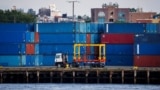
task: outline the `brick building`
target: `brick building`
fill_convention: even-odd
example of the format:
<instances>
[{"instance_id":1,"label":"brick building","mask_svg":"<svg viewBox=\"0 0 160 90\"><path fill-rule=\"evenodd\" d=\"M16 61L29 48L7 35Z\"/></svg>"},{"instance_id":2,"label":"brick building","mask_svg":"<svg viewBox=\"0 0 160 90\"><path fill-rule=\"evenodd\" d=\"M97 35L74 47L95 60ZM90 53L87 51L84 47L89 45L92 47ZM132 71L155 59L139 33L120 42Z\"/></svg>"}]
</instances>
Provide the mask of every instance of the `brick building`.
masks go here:
<instances>
[{"instance_id":1,"label":"brick building","mask_svg":"<svg viewBox=\"0 0 160 90\"><path fill-rule=\"evenodd\" d=\"M120 8L119 9L118 4L110 4L108 5L104 4L103 3L102 8L92 8L91 11L91 21L94 22L136 22L137 19L151 19L155 14L156 16L156 12L144 12L140 11L142 12L138 11L139 12L135 11L137 12L131 12L130 8Z\"/></svg>"}]
</instances>

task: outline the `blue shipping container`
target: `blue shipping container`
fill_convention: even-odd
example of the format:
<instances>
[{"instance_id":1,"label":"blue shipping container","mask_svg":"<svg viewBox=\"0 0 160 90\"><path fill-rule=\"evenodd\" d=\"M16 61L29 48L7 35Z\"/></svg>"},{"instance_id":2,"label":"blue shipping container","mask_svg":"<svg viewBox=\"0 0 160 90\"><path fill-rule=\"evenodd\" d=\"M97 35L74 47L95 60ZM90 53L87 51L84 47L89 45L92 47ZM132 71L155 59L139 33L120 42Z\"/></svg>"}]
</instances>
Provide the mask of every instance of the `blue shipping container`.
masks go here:
<instances>
[{"instance_id":1,"label":"blue shipping container","mask_svg":"<svg viewBox=\"0 0 160 90\"><path fill-rule=\"evenodd\" d=\"M25 42L25 33L23 32L0 32L0 43L21 43Z\"/></svg>"},{"instance_id":2,"label":"blue shipping container","mask_svg":"<svg viewBox=\"0 0 160 90\"><path fill-rule=\"evenodd\" d=\"M135 34L144 33L145 31L145 29L146 25L142 23L108 23L110 24L106 24L105 28L106 26L105 32L108 33L128 33Z\"/></svg>"},{"instance_id":3,"label":"blue shipping container","mask_svg":"<svg viewBox=\"0 0 160 90\"><path fill-rule=\"evenodd\" d=\"M26 65L24 66L35 66L35 56L33 55L26 55Z\"/></svg>"},{"instance_id":4,"label":"blue shipping container","mask_svg":"<svg viewBox=\"0 0 160 90\"><path fill-rule=\"evenodd\" d=\"M146 32L149 33L157 33L157 24L153 23L147 23L146 26Z\"/></svg>"},{"instance_id":5,"label":"blue shipping container","mask_svg":"<svg viewBox=\"0 0 160 90\"><path fill-rule=\"evenodd\" d=\"M23 43L19 45L22 45L20 46L21 50L20 49L20 54L25 54L26 52L26 45L27 44Z\"/></svg>"},{"instance_id":6,"label":"blue shipping container","mask_svg":"<svg viewBox=\"0 0 160 90\"><path fill-rule=\"evenodd\" d=\"M4 66L13 67L17 67L21 65L20 59L21 61L20 56L16 55L8 55L2 56L1 54L0 59L0 66Z\"/></svg>"},{"instance_id":7,"label":"blue shipping container","mask_svg":"<svg viewBox=\"0 0 160 90\"><path fill-rule=\"evenodd\" d=\"M3 55L16 55L20 54L21 50L22 52L21 48L21 44L7 44L3 43L5 44L0 44L0 54Z\"/></svg>"},{"instance_id":8,"label":"blue shipping container","mask_svg":"<svg viewBox=\"0 0 160 90\"><path fill-rule=\"evenodd\" d=\"M67 45L59 44L55 45L57 44L39 44L39 53L42 54L48 54L53 55L57 53L64 53L73 54L73 44L65 44Z\"/></svg>"},{"instance_id":9,"label":"blue shipping container","mask_svg":"<svg viewBox=\"0 0 160 90\"><path fill-rule=\"evenodd\" d=\"M9 31L14 32L26 32L26 31L31 29L32 25L31 24L19 23L1 23L0 26L0 32L9 32L7 31L11 32Z\"/></svg>"},{"instance_id":10,"label":"blue shipping container","mask_svg":"<svg viewBox=\"0 0 160 90\"><path fill-rule=\"evenodd\" d=\"M160 55L160 43L138 43L134 45L134 54L139 55Z\"/></svg>"},{"instance_id":11,"label":"blue shipping container","mask_svg":"<svg viewBox=\"0 0 160 90\"><path fill-rule=\"evenodd\" d=\"M135 45L129 44L106 44L106 54L109 55L133 55L133 54L134 50L133 52L134 46Z\"/></svg>"},{"instance_id":12,"label":"blue shipping container","mask_svg":"<svg viewBox=\"0 0 160 90\"><path fill-rule=\"evenodd\" d=\"M80 54L84 54L82 55L86 54L86 47L85 46L81 46L80 49ZM76 54L78 54L78 47L76 47ZM73 54L73 53L72 52L72 54Z\"/></svg>"},{"instance_id":13,"label":"blue shipping container","mask_svg":"<svg viewBox=\"0 0 160 90\"><path fill-rule=\"evenodd\" d=\"M86 34L77 34L75 35L76 39L75 42L78 43L86 43Z\"/></svg>"},{"instance_id":14,"label":"blue shipping container","mask_svg":"<svg viewBox=\"0 0 160 90\"><path fill-rule=\"evenodd\" d=\"M104 33L105 29L105 24L101 23L99 23L98 26L98 32L100 33Z\"/></svg>"},{"instance_id":15,"label":"blue shipping container","mask_svg":"<svg viewBox=\"0 0 160 90\"><path fill-rule=\"evenodd\" d=\"M159 43L160 41L160 34L136 34L135 37L135 42L138 43Z\"/></svg>"},{"instance_id":16,"label":"blue shipping container","mask_svg":"<svg viewBox=\"0 0 160 90\"><path fill-rule=\"evenodd\" d=\"M39 44L35 44L35 54L39 54Z\"/></svg>"},{"instance_id":17,"label":"blue shipping container","mask_svg":"<svg viewBox=\"0 0 160 90\"><path fill-rule=\"evenodd\" d=\"M86 23L86 33L91 33L90 30L91 30L90 27L91 26L90 23Z\"/></svg>"},{"instance_id":18,"label":"blue shipping container","mask_svg":"<svg viewBox=\"0 0 160 90\"><path fill-rule=\"evenodd\" d=\"M43 55L43 62L42 60L43 66L54 66L55 64L55 55Z\"/></svg>"},{"instance_id":19,"label":"blue shipping container","mask_svg":"<svg viewBox=\"0 0 160 90\"><path fill-rule=\"evenodd\" d=\"M43 34L45 33L42 34L41 32L39 37L40 39L40 43L48 43L61 44L70 44L75 43L75 35L73 34Z\"/></svg>"},{"instance_id":20,"label":"blue shipping container","mask_svg":"<svg viewBox=\"0 0 160 90\"><path fill-rule=\"evenodd\" d=\"M42 66L43 64L43 55L35 55L35 66Z\"/></svg>"},{"instance_id":21,"label":"blue shipping container","mask_svg":"<svg viewBox=\"0 0 160 90\"><path fill-rule=\"evenodd\" d=\"M90 23L90 33L98 33L98 23Z\"/></svg>"},{"instance_id":22,"label":"blue shipping container","mask_svg":"<svg viewBox=\"0 0 160 90\"><path fill-rule=\"evenodd\" d=\"M68 23L38 23L35 25L35 29L37 32L44 33L71 33L75 32L74 29L74 23L70 22L66 22Z\"/></svg>"},{"instance_id":23,"label":"blue shipping container","mask_svg":"<svg viewBox=\"0 0 160 90\"><path fill-rule=\"evenodd\" d=\"M106 65L109 66L133 66L133 55L128 55L130 56L124 55L107 55L106 60Z\"/></svg>"},{"instance_id":24,"label":"blue shipping container","mask_svg":"<svg viewBox=\"0 0 160 90\"><path fill-rule=\"evenodd\" d=\"M100 43L100 38L101 34L91 34L91 43L94 44Z\"/></svg>"},{"instance_id":25,"label":"blue shipping container","mask_svg":"<svg viewBox=\"0 0 160 90\"><path fill-rule=\"evenodd\" d=\"M34 42L35 38L34 34L35 36L35 33L33 32L26 32L26 41L27 43Z\"/></svg>"}]
</instances>

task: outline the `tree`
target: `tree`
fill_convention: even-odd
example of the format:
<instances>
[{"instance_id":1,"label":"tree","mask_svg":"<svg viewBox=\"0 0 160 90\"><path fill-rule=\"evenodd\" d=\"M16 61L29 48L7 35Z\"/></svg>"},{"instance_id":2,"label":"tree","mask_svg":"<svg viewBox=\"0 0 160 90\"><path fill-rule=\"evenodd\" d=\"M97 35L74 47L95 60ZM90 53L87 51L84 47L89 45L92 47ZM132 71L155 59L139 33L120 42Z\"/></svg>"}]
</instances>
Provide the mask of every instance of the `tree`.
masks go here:
<instances>
[{"instance_id":1,"label":"tree","mask_svg":"<svg viewBox=\"0 0 160 90\"><path fill-rule=\"evenodd\" d=\"M6 11L0 10L0 23L34 23L36 21L36 17L32 15L25 13L19 12L21 11L11 10L12 11L8 10L4 10Z\"/></svg>"}]
</instances>

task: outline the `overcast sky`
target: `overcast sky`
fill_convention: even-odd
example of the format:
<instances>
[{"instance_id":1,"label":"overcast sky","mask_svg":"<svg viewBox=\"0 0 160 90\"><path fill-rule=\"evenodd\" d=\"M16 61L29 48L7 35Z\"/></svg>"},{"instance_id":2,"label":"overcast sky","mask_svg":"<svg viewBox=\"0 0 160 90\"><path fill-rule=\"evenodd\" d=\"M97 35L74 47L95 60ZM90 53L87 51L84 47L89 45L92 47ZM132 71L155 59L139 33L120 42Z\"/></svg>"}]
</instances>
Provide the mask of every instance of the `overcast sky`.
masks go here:
<instances>
[{"instance_id":1,"label":"overcast sky","mask_svg":"<svg viewBox=\"0 0 160 90\"><path fill-rule=\"evenodd\" d=\"M143 8L143 11L153 11L159 13L160 13L160 0L79 0L79 3L75 3L75 14L78 15L89 15L90 17L90 9L93 8L101 8L102 4L104 3L109 4L109 2L115 3L116 2L118 3L120 8ZM67 13L68 15L72 15L72 5L73 4L66 2L70 0L1 0L0 1L0 9L6 10L7 9L11 9L14 5L18 8L24 9L25 13L30 8L34 9L36 12L37 14L39 8L44 7L49 8L49 4L53 4L52 3L56 4L58 10L59 10L63 13ZM72 1L74 0L71 0Z\"/></svg>"}]
</instances>

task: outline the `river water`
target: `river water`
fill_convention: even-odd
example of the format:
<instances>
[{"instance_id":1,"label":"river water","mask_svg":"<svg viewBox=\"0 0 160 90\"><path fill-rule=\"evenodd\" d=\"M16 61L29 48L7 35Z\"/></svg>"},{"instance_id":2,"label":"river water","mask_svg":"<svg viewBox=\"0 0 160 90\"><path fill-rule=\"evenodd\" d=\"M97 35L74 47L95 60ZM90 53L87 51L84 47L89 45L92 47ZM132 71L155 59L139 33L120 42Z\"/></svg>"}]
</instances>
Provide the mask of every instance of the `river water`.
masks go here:
<instances>
[{"instance_id":1,"label":"river water","mask_svg":"<svg viewBox=\"0 0 160 90\"><path fill-rule=\"evenodd\" d=\"M134 84L136 85L132 84L0 84L0 90L160 90L160 85L140 85Z\"/></svg>"}]
</instances>

